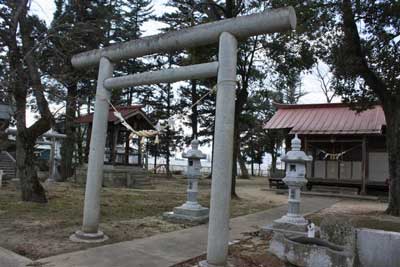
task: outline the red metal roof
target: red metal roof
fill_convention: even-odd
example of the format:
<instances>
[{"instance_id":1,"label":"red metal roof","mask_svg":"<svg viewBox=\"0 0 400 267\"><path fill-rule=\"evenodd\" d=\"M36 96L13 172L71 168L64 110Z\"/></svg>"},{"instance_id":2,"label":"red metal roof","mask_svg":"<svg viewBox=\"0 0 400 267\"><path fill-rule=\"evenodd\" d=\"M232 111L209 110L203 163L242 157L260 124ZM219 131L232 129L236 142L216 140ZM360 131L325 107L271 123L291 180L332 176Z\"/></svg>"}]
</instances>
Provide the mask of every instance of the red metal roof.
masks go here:
<instances>
[{"instance_id":1,"label":"red metal roof","mask_svg":"<svg viewBox=\"0 0 400 267\"><path fill-rule=\"evenodd\" d=\"M141 113L145 116L141 109L144 105L133 105L131 106L120 106L116 107L116 108L122 115L124 119L126 119L132 115L139 112ZM77 123L84 124L91 123L93 120L93 113L89 113L91 114L84 115L80 117L79 117L74 121ZM118 120L118 118L114 116L113 112L115 111L111 108L109 109L108 120L110 122L114 122Z\"/></svg>"},{"instance_id":2,"label":"red metal roof","mask_svg":"<svg viewBox=\"0 0 400 267\"><path fill-rule=\"evenodd\" d=\"M275 104L278 110L275 114L264 126L265 129L290 129L290 134L334 134L338 135L355 134L382 134L382 127L386 125L384 113L381 106L377 105L370 109L359 113L349 108L346 104L340 103L331 103L329 104L301 104L297 105Z\"/></svg>"}]
</instances>

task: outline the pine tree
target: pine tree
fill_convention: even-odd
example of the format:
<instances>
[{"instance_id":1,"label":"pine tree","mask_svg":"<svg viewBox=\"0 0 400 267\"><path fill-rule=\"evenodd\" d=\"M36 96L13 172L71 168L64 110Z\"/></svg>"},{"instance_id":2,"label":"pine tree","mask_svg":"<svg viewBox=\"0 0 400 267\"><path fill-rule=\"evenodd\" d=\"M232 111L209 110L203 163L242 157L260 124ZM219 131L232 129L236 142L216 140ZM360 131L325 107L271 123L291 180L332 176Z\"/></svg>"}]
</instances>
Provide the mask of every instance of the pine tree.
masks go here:
<instances>
[{"instance_id":1,"label":"pine tree","mask_svg":"<svg viewBox=\"0 0 400 267\"><path fill-rule=\"evenodd\" d=\"M81 2L77 1L55 0L56 9L49 31L49 43L46 49L46 60L42 62L43 67L50 76L62 85L64 91L54 95L56 101L65 101L65 114L61 119L65 122L64 129L67 138L63 141L61 151L62 158L61 165L61 171L62 179L64 180L73 174L73 158L76 142L80 135L77 130L74 121L79 107L83 105L87 105L89 111L94 99L96 74L97 69L83 70L78 70L72 67L71 62L72 56L80 52L97 48L101 45L107 45L110 41L110 33L112 30L109 22L115 17L116 7L108 1L98 1L95 3L88 1ZM78 154L82 154L81 150Z\"/></svg>"},{"instance_id":2,"label":"pine tree","mask_svg":"<svg viewBox=\"0 0 400 267\"><path fill-rule=\"evenodd\" d=\"M208 127L212 123L215 105L207 105L206 102L211 102L215 103L215 97L211 95L207 96L199 105L194 105L202 96L206 94L214 87L216 79L209 79L205 80L191 80L179 88L180 106L181 110L192 106L190 113L190 122L185 125L192 129L191 138L186 138L185 143L189 143L191 139L202 137L201 143L209 142L212 132ZM174 8L172 12L163 14L158 20L169 25L163 31L177 30L208 22L211 20L201 12L201 5L202 1L186 0L180 0L176 1L168 1L167 6ZM199 47L187 50L176 59L177 63L182 66L189 65L198 64L215 60L216 46L214 47ZM207 124L206 128L202 128L202 124Z\"/></svg>"}]
</instances>

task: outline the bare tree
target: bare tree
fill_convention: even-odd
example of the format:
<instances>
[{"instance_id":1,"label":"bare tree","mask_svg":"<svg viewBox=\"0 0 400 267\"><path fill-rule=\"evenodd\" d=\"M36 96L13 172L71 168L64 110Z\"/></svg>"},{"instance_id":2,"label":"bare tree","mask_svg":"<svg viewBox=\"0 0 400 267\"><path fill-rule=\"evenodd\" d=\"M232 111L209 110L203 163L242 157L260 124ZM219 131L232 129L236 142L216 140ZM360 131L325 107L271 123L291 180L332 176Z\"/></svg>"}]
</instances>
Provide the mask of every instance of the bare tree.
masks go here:
<instances>
[{"instance_id":1,"label":"bare tree","mask_svg":"<svg viewBox=\"0 0 400 267\"><path fill-rule=\"evenodd\" d=\"M315 69L314 74L319 82L320 83L320 87L326 99L327 103L331 103L336 94L334 87L332 87L332 80L330 76L330 70L324 72L321 68L320 64L318 64Z\"/></svg>"}]
</instances>

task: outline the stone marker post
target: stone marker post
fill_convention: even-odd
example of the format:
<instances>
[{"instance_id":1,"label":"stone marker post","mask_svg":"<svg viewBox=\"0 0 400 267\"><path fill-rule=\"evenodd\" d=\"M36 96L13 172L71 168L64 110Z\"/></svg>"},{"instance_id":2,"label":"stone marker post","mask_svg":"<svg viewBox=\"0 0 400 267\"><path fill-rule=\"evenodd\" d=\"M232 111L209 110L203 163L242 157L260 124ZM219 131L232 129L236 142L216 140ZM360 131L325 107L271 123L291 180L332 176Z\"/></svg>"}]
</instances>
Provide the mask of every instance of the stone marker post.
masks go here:
<instances>
[{"instance_id":1,"label":"stone marker post","mask_svg":"<svg viewBox=\"0 0 400 267\"><path fill-rule=\"evenodd\" d=\"M191 149L185 153L181 156L188 159L188 163L186 175L188 181L187 192L187 201L181 206L174 208L173 212L168 212L164 213L164 218L168 220L183 221L187 221L191 222L200 223L207 222L208 220L209 209L200 205L197 201L198 187L198 180L202 174L200 173L201 167L201 159L205 159L206 155L201 152L198 148L199 142L195 138L191 143Z\"/></svg>"},{"instance_id":2,"label":"stone marker post","mask_svg":"<svg viewBox=\"0 0 400 267\"><path fill-rule=\"evenodd\" d=\"M283 217L274 221L273 226L274 229L281 229L302 232L307 232L307 222L300 212L300 195L302 186L306 185L307 181L305 178L306 168L306 162L312 161L312 157L306 155L304 151L301 151L301 141L296 134L291 143L291 150L284 155L281 160L286 163L286 175L283 181L287 184L289 188L288 211Z\"/></svg>"}]
</instances>

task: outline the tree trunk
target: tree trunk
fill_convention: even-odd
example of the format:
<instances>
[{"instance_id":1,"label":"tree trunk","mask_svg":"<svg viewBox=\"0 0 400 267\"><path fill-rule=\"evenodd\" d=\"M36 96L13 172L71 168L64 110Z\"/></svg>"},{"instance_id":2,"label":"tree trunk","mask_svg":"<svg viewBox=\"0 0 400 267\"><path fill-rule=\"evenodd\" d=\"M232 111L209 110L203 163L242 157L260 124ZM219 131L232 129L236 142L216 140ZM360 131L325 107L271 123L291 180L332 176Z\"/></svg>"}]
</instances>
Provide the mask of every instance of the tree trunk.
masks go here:
<instances>
[{"instance_id":1,"label":"tree trunk","mask_svg":"<svg viewBox=\"0 0 400 267\"><path fill-rule=\"evenodd\" d=\"M255 176L254 171L254 159L252 156L251 161L251 175L254 176Z\"/></svg>"},{"instance_id":2,"label":"tree trunk","mask_svg":"<svg viewBox=\"0 0 400 267\"><path fill-rule=\"evenodd\" d=\"M63 140L61 151L62 160L61 163L61 180L64 181L69 177L73 176L73 155L75 148L75 117L76 105L77 87L76 83L73 83L68 86L67 91L66 111L65 120L65 133L67 138Z\"/></svg>"},{"instance_id":3,"label":"tree trunk","mask_svg":"<svg viewBox=\"0 0 400 267\"><path fill-rule=\"evenodd\" d=\"M157 158L158 148L158 144L155 144L155 148L154 161L154 174L158 173L157 172Z\"/></svg>"},{"instance_id":4,"label":"tree trunk","mask_svg":"<svg viewBox=\"0 0 400 267\"><path fill-rule=\"evenodd\" d=\"M246 103L248 94L247 91L247 86L245 82L243 83L244 87L241 88L236 91L237 97L235 104L234 132L233 153L232 175L231 196L233 197L237 197L236 190L237 163L238 156L240 153L240 146L241 142L240 137L240 116L242 112L244 104Z\"/></svg>"},{"instance_id":5,"label":"tree trunk","mask_svg":"<svg viewBox=\"0 0 400 267\"><path fill-rule=\"evenodd\" d=\"M273 173L277 172L276 171L277 155L276 151L274 148L271 154L271 163L270 174Z\"/></svg>"},{"instance_id":6,"label":"tree trunk","mask_svg":"<svg viewBox=\"0 0 400 267\"><path fill-rule=\"evenodd\" d=\"M168 127L166 133L167 140L166 141L166 173L167 177L171 177L172 176L170 170L170 153L171 135L171 131L170 127ZM170 118L171 116L171 96L172 98L171 90L171 86L169 83L167 86L167 118ZM171 62L172 58L171 57L169 58L170 62L169 67L171 67Z\"/></svg>"},{"instance_id":7,"label":"tree trunk","mask_svg":"<svg viewBox=\"0 0 400 267\"><path fill-rule=\"evenodd\" d=\"M77 138L78 159L79 165L82 165L84 162L84 157L83 142L83 138L85 130L82 133L82 127L80 124L77 129L78 129ZM79 118L80 116L80 112L79 108L76 108L78 114L77 115Z\"/></svg>"},{"instance_id":8,"label":"tree trunk","mask_svg":"<svg viewBox=\"0 0 400 267\"><path fill-rule=\"evenodd\" d=\"M196 105L192 107L191 121L192 133L192 139L197 138L198 138L198 114L197 105ZM197 91L197 81L195 80L191 80L191 95L192 105L198 100Z\"/></svg>"},{"instance_id":9,"label":"tree trunk","mask_svg":"<svg viewBox=\"0 0 400 267\"><path fill-rule=\"evenodd\" d=\"M241 172L241 176L239 176L243 179L250 179L250 177L246 166L244 157L243 157L239 151L238 152L238 160Z\"/></svg>"},{"instance_id":10,"label":"tree trunk","mask_svg":"<svg viewBox=\"0 0 400 267\"><path fill-rule=\"evenodd\" d=\"M34 152L35 140L25 133L23 129L18 129L18 132L16 140L16 159L17 169L20 181L21 191L21 196L23 201L29 201L41 203L46 203L47 201L45 191L40 183L35 169L34 158Z\"/></svg>"},{"instance_id":11,"label":"tree trunk","mask_svg":"<svg viewBox=\"0 0 400 267\"><path fill-rule=\"evenodd\" d=\"M400 96L397 96L397 101L391 99L391 103L385 103L383 107L385 112L385 116L387 124L386 133L386 140L387 148L389 159L389 174L390 178L389 183L389 204L386 212L391 215L396 216L400 216L400 150Z\"/></svg>"}]
</instances>

